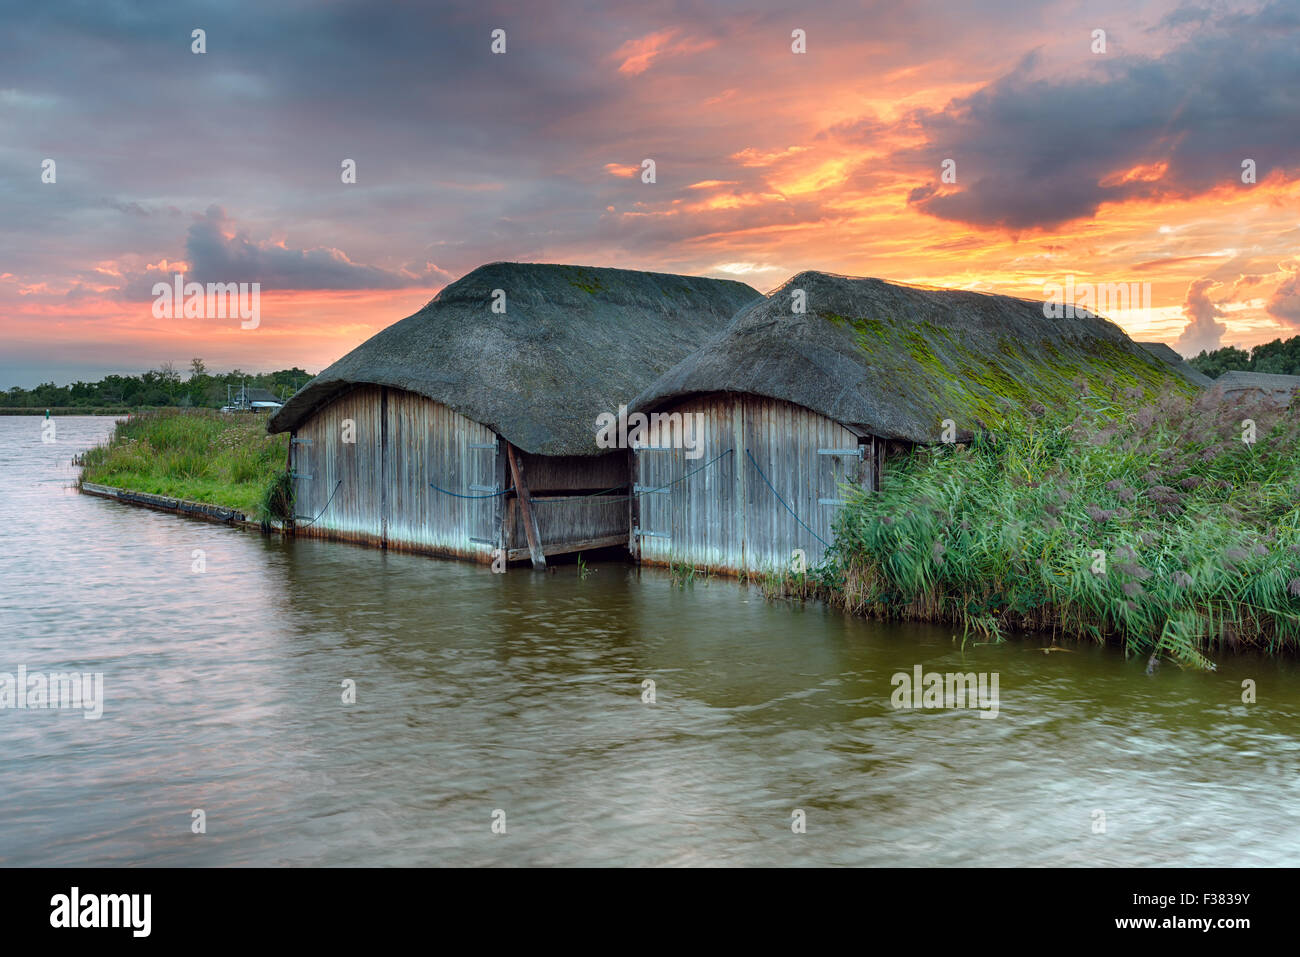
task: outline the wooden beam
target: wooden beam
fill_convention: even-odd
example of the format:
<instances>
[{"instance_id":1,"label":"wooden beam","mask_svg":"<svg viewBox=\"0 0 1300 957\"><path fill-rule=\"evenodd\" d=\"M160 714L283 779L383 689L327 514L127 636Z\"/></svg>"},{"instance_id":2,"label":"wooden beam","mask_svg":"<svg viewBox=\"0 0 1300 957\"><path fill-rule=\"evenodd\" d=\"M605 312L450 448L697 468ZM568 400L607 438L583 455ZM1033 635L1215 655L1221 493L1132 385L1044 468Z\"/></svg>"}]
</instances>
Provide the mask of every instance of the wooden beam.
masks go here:
<instances>
[{"instance_id":1,"label":"wooden beam","mask_svg":"<svg viewBox=\"0 0 1300 957\"><path fill-rule=\"evenodd\" d=\"M509 466L519 502L533 568L543 570L546 566L546 559L540 543L540 534L532 508L530 495L524 482L522 467L513 444L508 441L506 445Z\"/></svg>"},{"instance_id":2,"label":"wooden beam","mask_svg":"<svg viewBox=\"0 0 1300 957\"><path fill-rule=\"evenodd\" d=\"M569 554L575 552L620 546L626 545L626 540L621 533L618 535L556 543L546 546L546 554L550 555ZM521 549L508 550L508 561L518 561L530 557L529 549Z\"/></svg>"}]
</instances>

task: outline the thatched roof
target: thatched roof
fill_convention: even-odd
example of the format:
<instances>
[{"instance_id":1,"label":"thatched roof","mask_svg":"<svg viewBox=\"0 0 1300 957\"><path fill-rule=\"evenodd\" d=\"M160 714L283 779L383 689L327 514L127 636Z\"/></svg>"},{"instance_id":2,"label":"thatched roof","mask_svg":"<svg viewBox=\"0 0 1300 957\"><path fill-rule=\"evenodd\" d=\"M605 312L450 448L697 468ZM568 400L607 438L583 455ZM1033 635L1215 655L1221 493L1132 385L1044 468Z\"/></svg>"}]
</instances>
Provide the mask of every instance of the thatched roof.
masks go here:
<instances>
[{"instance_id":1,"label":"thatched roof","mask_svg":"<svg viewBox=\"0 0 1300 957\"><path fill-rule=\"evenodd\" d=\"M490 427L526 452L551 455L591 455L603 451L595 445L596 419L603 412L613 413L655 378L721 329L740 307L761 295L748 285L734 281L617 269L526 263L493 263L476 269L446 287L420 311L388 327L334 363L299 390L267 423L271 433L294 429L316 409L356 383L388 386L422 394ZM492 312L493 290L505 290L506 313Z\"/></svg>"},{"instance_id":2,"label":"thatched roof","mask_svg":"<svg viewBox=\"0 0 1300 957\"><path fill-rule=\"evenodd\" d=\"M751 393L801 404L864 434L924 443L940 439L943 419L954 419L959 436L996 421L1009 411L1064 401L1078 394L1078 379L1097 391L1108 382L1140 387L1148 394L1191 387L1111 322L1085 312L1072 318L1046 318L1042 303L1003 296L902 286L875 280L804 271L764 299L743 308L723 332L657 380L632 405L643 412L693 394L712 392ZM806 313L792 314L792 293L802 288L806 296Z\"/></svg>"},{"instance_id":3,"label":"thatched roof","mask_svg":"<svg viewBox=\"0 0 1300 957\"><path fill-rule=\"evenodd\" d=\"M1140 342L1137 343L1157 358L1165 362L1191 383L1199 387L1207 387L1215 381L1189 364L1180 354L1167 344L1160 342Z\"/></svg>"},{"instance_id":4,"label":"thatched roof","mask_svg":"<svg viewBox=\"0 0 1300 957\"><path fill-rule=\"evenodd\" d=\"M1300 387L1300 376L1240 371L1228 371L1213 380L1213 391L1226 398L1233 398L1255 392L1260 393L1272 400L1286 404Z\"/></svg>"}]
</instances>

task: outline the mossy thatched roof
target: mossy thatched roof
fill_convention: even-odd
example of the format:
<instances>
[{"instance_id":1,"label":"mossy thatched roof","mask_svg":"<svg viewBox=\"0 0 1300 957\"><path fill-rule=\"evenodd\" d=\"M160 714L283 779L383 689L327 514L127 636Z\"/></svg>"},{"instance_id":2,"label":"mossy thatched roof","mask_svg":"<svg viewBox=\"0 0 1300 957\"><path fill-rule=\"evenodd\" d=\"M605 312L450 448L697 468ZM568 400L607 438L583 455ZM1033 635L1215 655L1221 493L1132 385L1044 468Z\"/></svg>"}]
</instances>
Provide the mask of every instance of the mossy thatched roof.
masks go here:
<instances>
[{"instance_id":1,"label":"mossy thatched roof","mask_svg":"<svg viewBox=\"0 0 1300 957\"><path fill-rule=\"evenodd\" d=\"M944 419L954 419L959 437L1038 403L1048 406L1077 397L1081 380L1096 392L1109 382L1138 387L1151 396L1171 388L1187 391L1192 386L1109 321L1085 312L1070 318L1047 318L1041 302L955 290L933 290L810 271L798 274L771 295L742 309L721 333L661 377L635 400L632 408L649 411L689 395L712 392L751 393L803 405L864 434L917 442L939 441ZM806 295L806 313L792 313L793 294L800 289Z\"/></svg>"},{"instance_id":2,"label":"mossy thatched roof","mask_svg":"<svg viewBox=\"0 0 1300 957\"><path fill-rule=\"evenodd\" d=\"M1186 362L1182 356L1166 343L1152 341L1138 343L1150 353L1168 364L1187 380L1198 387L1206 387L1215 381Z\"/></svg>"},{"instance_id":3,"label":"mossy thatched roof","mask_svg":"<svg viewBox=\"0 0 1300 957\"><path fill-rule=\"evenodd\" d=\"M761 296L751 286L735 281L607 268L503 262L481 266L445 288L419 312L389 326L324 370L287 401L268 423L269 432L293 430L315 410L355 384L373 384L419 393L491 428L526 452L551 455L591 455L603 451L595 445L597 415L611 412L722 328L741 306ZM492 312L494 289L505 291L505 314Z\"/></svg>"}]
</instances>

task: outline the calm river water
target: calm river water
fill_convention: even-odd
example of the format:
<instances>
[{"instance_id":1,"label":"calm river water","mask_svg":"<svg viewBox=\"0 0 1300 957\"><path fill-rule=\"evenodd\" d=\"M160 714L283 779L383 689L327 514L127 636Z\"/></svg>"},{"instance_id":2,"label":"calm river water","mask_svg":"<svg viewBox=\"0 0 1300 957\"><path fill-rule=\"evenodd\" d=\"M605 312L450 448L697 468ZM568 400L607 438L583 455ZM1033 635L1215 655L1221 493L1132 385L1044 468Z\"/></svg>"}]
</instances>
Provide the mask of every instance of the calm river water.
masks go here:
<instances>
[{"instance_id":1,"label":"calm river water","mask_svg":"<svg viewBox=\"0 0 1300 957\"><path fill-rule=\"evenodd\" d=\"M854 621L819 607L773 603L725 578L677 589L662 572L600 562L582 580L575 565L494 575L482 567L311 541L288 542L78 495L70 458L111 431L110 418L58 418L56 444L42 444L39 418L0 418L0 672L103 672L105 706L100 721L73 711L0 709L0 865L1074 865L1089 864L1294 865L1300 862L1300 674L1294 662L1223 656L1213 675L1164 667L1147 677L1143 663L1091 645L1045 655L1039 638L961 649L947 629ZM999 714L983 720L975 710L894 710L891 675L924 671L998 673ZM1245 678L1257 682L1257 703L1240 701ZM207 833L191 833L193 810L204 810ZM643 680L655 681L656 703L642 703ZM806 834L791 831L795 808L806 814ZM355 704L341 701L346 679L356 682ZM193 550L203 550L207 571L193 572ZM496 810L505 812L505 834L492 832Z\"/></svg>"}]
</instances>

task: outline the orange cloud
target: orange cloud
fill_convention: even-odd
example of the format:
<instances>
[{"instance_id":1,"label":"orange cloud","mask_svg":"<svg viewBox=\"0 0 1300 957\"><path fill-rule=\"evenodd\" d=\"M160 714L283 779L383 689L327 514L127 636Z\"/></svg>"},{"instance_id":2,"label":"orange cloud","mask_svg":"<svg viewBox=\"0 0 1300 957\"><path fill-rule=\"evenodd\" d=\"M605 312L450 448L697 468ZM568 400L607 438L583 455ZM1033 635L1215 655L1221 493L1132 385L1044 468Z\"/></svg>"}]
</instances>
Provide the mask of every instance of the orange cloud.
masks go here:
<instances>
[{"instance_id":1,"label":"orange cloud","mask_svg":"<svg viewBox=\"0 0 1300 957\"><path fill-rule=\"evenodd\" d=\"M765 167L803 152L807 151L811 147L797 146L791 146L783 150L763 152L752 147L748 147L736 153L732 154L731 158L737 160L745 167Z\"/></svg>"},{"instance_id":2,"label":"orange cloud","mask_svg":"<svg viewBox=\"0 0 1300 957\"><path fill-rule=\"evenodd\" d=\"M1135 182L1155 182L1160 180L1168 170L1168 162L1161 162L1139 165L1127 170L1117 172L1102 179L1099 185L1109 188Z\"/></svg>"},{"instance_id":3,"label":"orange cloud","mask_svg":"<svg viewBox=\"0 0 1300 957\"><path fill-rule=\"evenodd\" d=\"M716 40L688 38L676 39L680 33L679 28L668 28L625 42L613 55L613 59L621 61L617 72L627 75L635 76L645 72L656 59L705 51L718 45Z\"/></svg>"}]
</instances>

